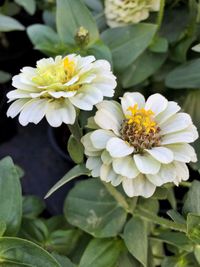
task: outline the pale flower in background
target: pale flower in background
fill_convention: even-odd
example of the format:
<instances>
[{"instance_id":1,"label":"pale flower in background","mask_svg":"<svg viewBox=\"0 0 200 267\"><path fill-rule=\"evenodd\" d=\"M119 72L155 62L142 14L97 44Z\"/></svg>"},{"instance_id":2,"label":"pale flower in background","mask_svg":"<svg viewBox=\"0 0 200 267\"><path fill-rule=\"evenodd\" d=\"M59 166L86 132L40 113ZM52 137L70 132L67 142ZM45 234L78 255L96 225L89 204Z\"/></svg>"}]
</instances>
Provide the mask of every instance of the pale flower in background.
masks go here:
<instances>
[{"instance_id":1,"label":"pale flower in background","mask_svg":"<svg viewBox=\"0 0 200 267\"><path fill-rule=\"evenodd\" d=\"M156 188L166 183L171 182L177 185L181 182L189 179L189 172L186 163L197 161L196 155L192 146L188 144L195 141L198 137L197 129L193 124L190 116L186 113L180 112L180 108L176 102L169 101L160 94L151 95L146 101L141 93L125 93L121 100L121 104L114 101L104 101L97 105L97 110L94 120L98 128L88 133L82 138L82 142L85 148L85 153L88 158L86 164L87 168L90 169L93 177L100 177L103 181L111 183L114 187L122 183L124 190L129 197L138 196L148 197L152 196Z\"/></svg>"},{"instance_id":2,"label":"pale flower in background","mask_svg":"<svg viewBox=\"0 0 200 267\"><path fill-rule=\"evenodd\" d=\"M138 23L141 21L145 20L149 17L149 13L153 11L159 11L160 7L160 0L105 0L105 15L107 20L107 24L111 27L125 26L125 25L129 24Z\"/></svg>"},{"instance_id":3,"label":"pale flower in background","mask_svg":"<svg viewBox=\"0 0 200 267\"><path fill-rule=\"evenodd\" d=\"M7 115L13 118L19 114L19 122L24 126L30 123L39 123L42 119L45 116L49 124L54 127L59 127L62 123L71 124L75 123L76 113L76 108L83 110L92 110L94 105L101 102L104 97L113 97L116 84L116 79L111 71L111 67L108 61L104 60L95 60L94 56L81 57L80 55L72 54L65 57L57 56L55 59L51 58L45 58L38 61L36 68L28 67L24 67L19 75L14 76L12 85L17 89L8 93L9 102L14 101L8 110Z\"/></svg>"}]
</instances>

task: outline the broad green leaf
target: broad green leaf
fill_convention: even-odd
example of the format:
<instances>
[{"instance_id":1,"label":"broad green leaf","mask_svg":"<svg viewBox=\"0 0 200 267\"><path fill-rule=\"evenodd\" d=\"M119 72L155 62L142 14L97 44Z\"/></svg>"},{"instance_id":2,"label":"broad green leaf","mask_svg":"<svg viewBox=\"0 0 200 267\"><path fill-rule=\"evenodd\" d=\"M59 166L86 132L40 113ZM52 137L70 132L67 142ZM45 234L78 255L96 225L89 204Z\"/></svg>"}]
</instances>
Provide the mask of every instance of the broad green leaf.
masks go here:
<instances>
[{"instance_id":1,"label":"broad green leaf","mask_svg":"<svg viewBox=\"0 0 200 267\"><path fill-rule=\"evenodd\" d=\"M36 1L34 0L27 0L29 1L25 0L15 0L16 3L21 6L31 15L33 15L35 13L36 9Z\"/></svg>"},{"instance_id":2,"label":"broad green leaf","mask_svg":"<svg viewBox=\"0 0 200 267\"><path fill-rule=\"evenodd\" d=\"M157 53L166 53L168 50L168 42L166 38L160 37L155 37L153 41L149 48L150 50L151 51Z\"/></svg>"},{"instance_id":3,"label":"broad green leaf","mask_svg":"<svg viewBox=\"0 0 200 267\"><path fill-rule=\"evenodd\" d=\"M0 84L2 84L7 82L11 79L11 75L8 73L4 71L0 70Z\"/></svg>"},{"instance_id":4,"label":"broad green leaf","mask_svg":"<svg viewBox=\"0 0 200 267\"><path fill-rule=\"evenodd\" d=\"M180 265L179 262L178 258L174 257L165 257L164 261L163 262L161 267L186 267L184 263L184 265Z\"/></svg>"},{"instance_id":5,"label":"broad green leaf","mask_svg":"<svg viewBox=\"0 0 200 267\"><path fill-rule=\"evenodd\" d=\"M6 230L6 223L4 221L0 221L0 236L1 238L4 234Z\"/></svg>"},{"instance_id":6,"label":"broad green leaf","mask_svg":"<svg viewBox=\"0 0 200 267\"><path fill-rule=\"evenodd\" d=\"M198 71L200 67L200 59L193 59L195 60L191 60L186 63L181 65L170 72L167 76L165 82L167 87L176 89L191 88L191 89L194 88L195 89L200 88L200 78L199 71Z\"/></svg>"},{"instance_id":7,"label":"broad green leaf","mask_svg":"<svg viewBox=\"0 0 200 267\"><path fill-rule=\"evenodd\" d=\"M77 32L81 26L88 30L89 34L89 45L96 42L99 38L99 35L97 27L94 18L85 5L82 1L83 0L57 0L57 10L56 14L57 30L61 40L65 43L70 44L74 44L75 42L74 38L77 33Z\"/></svg>"},{"instance_id":8,"label":"broad green leaf","mask_svg":"<svg viewBox=\"0 0 200 267\"><path fill-rule=\"evenodd\" d=\"M0 14L0 32L6 32L18 30L23 30L25 29L23 25L15 19L11 17Z\"/></svg>"},{"instance_id":9,"label":"broad green leaf","mask_svg":"<svg viewBox=\"0 0 200 267\"><path fill-rule=\"evenodd\" d=\"M95 178L93 178L88 180L78 183L69 193L65 201L64 208L64 213L66 218L69 223L80 228L96 237L109 237L116 236L121 230L126 220L127 213L112 196L108 192L100 180Z\"/></svg>"},{"instance_id":10,"label":"broad green leaf","mask_svg":"<svg viewBox=\"0 0 200 267\"><path fill-rule=\"evenodd\" d=\"M157 26L153 24L140 23L140 24L117 28L111 28L107 30L102 33L102 37L105 43L110 48L113 57L114 67L117 71L122 71L133 63L145 50L149 46L156 31Z\"/></svg>"},{"instance_id":11,"label":"broad green leaf","mask_svg":"<svg viewBox=\"0 0 200 267\"><path fill-rule=\"evenodd\" d=\"M35 196L25 196L23 199L23 217L30 218L35 218L39 216L44 210L45 209L45 205L44 203L39 197Z\"/></svg>"},{"instance_id":12,"label":"broad green leaf","mask_svg":"<svg viewBox=\"0 0 200 267\"><path fill-rule=\"evenodd\" d=\"M194 254L198 263L200 264L200 245L196 245L194 249Z\"/></svg>"},{"instance_id":13,"label":"broad green leaf","mask_svg":"<svg viewBox=\"0 0 200 267\"><path fill-rule=\"evenodd\" d=\"M177 223L185 224L186 222L183 216L175 210L170 210L168 211L167 212L167 213L172 220Z\"/></svg>"},{"instance_id":14,"label":"broad green leaf","mask_svg":"<svg viewBox=\"0 0 200 267\"><path fill-rule=\"evenodd\" d=\"M57 34L53 29L48 26L40 24L35 24L28 27L27 30L28 35L32 43L34 44L35 48L36 49L41 51L46 54L50 56L55 56L61 54L61 55L67 52L68 47L66 45L62 44Z\"/></svg>"},{"instance_id":15,"label":"broad green leaf","mask_svg":"<svg viewBox=\"0 0 200 267\"><path fill-rule=\"evenodd\" d=\"M20 166L16 165L15 166L15 167L17 174L20 179L24 177L25 173L24 171Z\"/></svg>"},{"instance_id":16,"label":"broad green leaf","mask_svg":"<svg viewBox=\"0 0 200 267\"><path fill-rule=\"evenodd\" d=\"M93 239L89 244L84 252L80 262L80 267L109 267L114 267L117 261L122 249L122 243L120 240L114 239Z\"/></svg>"},{"instance_id":17,"label":"broad green leaf","mask_svg":"<svg viewBox=\"0 0 200 267\"><path fill-rule=\"evenodd\" d=\"M82 163L84 159L84 149L83 144L79 141L78 141L72 134L68 140L68 143L67 148L70 156L75 163L78 164Z\"/></svg>"},{"instance_id":18,"label":"broad green leaf","mask_svg":"<svg viewBox=\"0 0 200 267\"><path fill-rule=\"evenodd\" d=\"M10 267L21 267L25 266L30 267L61 267L59 263L46 251L32 242L17 238L0 238L0 262L1 266Z\"/></svg>"},{"instance_id":19,"label":"broad green leaf","mask_svg":"<svg viewBox=\"0 0 200 267\"><path fill-rule=\"evenodd\" d=\"M99 40L92 45L92 46L87 49L87 54L90 55L94 55L96 59L104 59L108 60L112 65L112 55L110 49L100 40Z\"/></svg>"},{"instance_id":20,"label":"broad green leaf","mask_svg":"<svg viewBox=\"0 0 200 267\"><path fill-rule=\"evenodd\" d=\"M74 167L60 180L52 187L45 197L46 198L47 198L51 195L57 190L68 182L80 176L85 175L89 175L90 173L88 169L83 164L81 165L77 165Z\"/></svg>"},{"instance_id":21,"label":"broad green leaf","mask_svg":"<svg viewBox=\"0 0 200 267\"><path fill-rule=\"evenodd\" d=\"M146 51L134 61L131 66L129 66L125 69L123 71L121 75L122 83L124 88L128 88L129 87L134 86L144 81L149 77L152 75L159 69L166 59L167 55L165 54L153 53L149 51Z\"/></svg>"},{"instance_id":22,"label":"broad green leaf","mask_svg":"<svg viewBox=\"0 0 200 267\"><path fill-rule=\"evenodd\" d=\"M144 221L141 219L137 217L132 217L127 223L124 230L123 237L124 240L127 247L129 251L142 265L142 266L147 267L148 247L147 227Z\"/></svg>"},{"instance_id":23,"label":"broad green leaf","mask_svg":"<svg viewBox=\"0 0 200 267\"><path fill-rule=\"evenodd\" d=\"M100 12L103 11L103 5L101 1L99 0L84 0L85 4L92 10L96 12Z\"/></svg>"},{"instance_id":24,"label":"broad green leaf","mask_svg":"<svg viewBox=\"0 0 200 267\"><path fill-rule=\"evenodd\" d=\"M141 267L141 265L136 259L132 257L132 255L127 253L123 253L120 257L119 259L116 267Z\"/></svg>"},{"instance_id":25,"label":"broad green leaf","mask_svg":"<svg viewBox=\"0 0 200 267\"><path fill-rule=\"evenodd\" d=\"M196 180L192 182L192 185L187 194L184 204L183 209L183 213L185 214L192 213L200 215L200 182Z\"/></svg>"},{"instance_id":26,"label":"broad green leaf","mask_svg":"<svg viewBox=\"0 0 200 267\"><path fill-rule=\"evenodd\" d=\"M62 255L62 256L54 252L53 254L52 252L52 255L57 261L60 265L62 267L75 267L75 266L70 260L70 259L65 256Z\"/></svg>"},{"instance_id":27,"label":"broad green leaf","mask_svg":"<svg viewBox=\"0 0 200 267\"><path fill-rule=\"evenodd\" d=\"M18 231L21 223L22 211L22 204L21 187L18 174L17 174L15 166L11 158L10 157L6 157L0 161L0 221L4 221L6 224L6 230L5 235L13 235L17 234Z\"/></svg>"},{"instance_id":28,"label":"broad green leaf","mask_svg":"<svg viewBox=\"0 0 200 267\"><path fill-rule=\"evenodd\" d=\"M188 214L187 219L187 234L190 239L194 242L199 245L200 243L200 215L190 214Z\"/></svg>"}]
</instances>

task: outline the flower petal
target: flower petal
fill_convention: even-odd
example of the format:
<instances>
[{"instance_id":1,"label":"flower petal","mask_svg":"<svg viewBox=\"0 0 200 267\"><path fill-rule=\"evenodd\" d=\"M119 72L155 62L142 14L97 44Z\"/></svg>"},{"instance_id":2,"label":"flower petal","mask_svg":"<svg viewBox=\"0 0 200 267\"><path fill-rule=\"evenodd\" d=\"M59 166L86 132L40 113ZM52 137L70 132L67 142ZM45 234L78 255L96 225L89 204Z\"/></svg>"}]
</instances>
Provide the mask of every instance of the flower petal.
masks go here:
<instances>
[{"instance_id":1,"label":"flower petal","mask_svg":"<svg viewBox=\"0 0 200 267\"><path fill-rule=\"evenodd\" d=\"M138 108L140 109L144 107L145 103L145 99L143 95L139 93L125 93L123 97L121 99L121 103L124 114L127 115L129 114L128 108L131 106L131 107L135 105L136 104L138 104Z\"/></svg>"},{"instance_id":2,"label":"flower petal","mask_svg":"<svg viewBox=\"0 0 200 267\"><path fill-rule=\"evenodd\" d=\"M86 162L86 167L90 170L92 171L91 174L93 177L99 177L100 175L100 170L103 163L102 162L101 158L99 157L89 157Z\"/></svg>"},{"instance_id":3,"label":"flower petal","mask_svg":"<svg viewBox=\"0 0 200 267\"><path fill-rule=\"evenodd\" d=\"M112 158L109 153L108 151L104 150L102 154L101 153L101 158L104 164L107 165L111 164L112 162Z\"/></svg>"},{"instance_id":4,"label":"flower petal","mask_svg":"<svg viewBox=\"0 0 200 267\"><path fill-rule=\"evenodd\" d=\"M174 160L174 156L170 149L168 149L164 147L156 147L148 150L147 148L146 150L153 158L160 162L164 164L168 164Z\"/></svg>"},{"instance_id":5,"label":"flower petal","mask_svg":"<svg viewBox=\"0 0 200 267\"><path fill-rule=\"evenodd\" d=\"M140 196L142 196L146 198L151 197L155 191L156 187L156 186L151 183L144 175L140 174L134 179L130 179L124 178L122 182L122 185L125 192L129 197Z\"/></svg>"},{"instance_id":6,"label":"flower petal","mask_svg":"<svg viewBox=\"0 0 200 267\"><path fill-rule=\"evenodd\" d=\"M109 152L112 157L117 158L123 157L131 154L132 152L133 154L134 148L126 144L126 142L119 138L115 137L112 137L108 142L106 148L108 152Z\"/></svg>"},{"instance_id":7,"label":"flower petal","mask_svg":"<svg viewBox=\"0 0 200 267\"><path fill-rule=\"evenodd\" d=\"M146 153L146 154L141 155L139 154L134 155L134 159L137 167L140 172L144 174L154 174L158 173L161 165L159 161L155 160L153 157Z\"/></svg>"},{"instance_id":8,"label":"flower petal","mask_svg":"<svg viewBox=\"0 0 200 267\"><path fill-rule=\"evenodd\" d=\"M181 162L175 161L174 164L176 171L176 181L175 179L174 184L178 186L181 181L185 181L189 179L189 172L188 168L186 164Z\"/></svg>"},{"instance_id":9,"label":"flower petal","mask_svg":"<svg viewBox=\"0 0 200 267\"><path fill-rule=\"evenodd\" d=\"M150 182L157 186L160 186L164 184L169 182L173 182L175 180L176 176L176 172L175 168L173 164L164 164L166 165L162 165L159 172L157 174L151 175L153 174L148 174L146 175L147 177Z\"/></svg>"},{"instance_id":10,"label":"flower petal","mask_svg":"<svg viewBox=\"0 0 200 267\"><path fill-rule=\"evenodd\" d=\"M102 128L106 130L113 130L113 131L116 135L120 135L119 130L120 132L121 124L124 118L121 108L120 104L114 101L104 101L97 105L98 110L94 118L95 122Z\"/></svg>"},{"instance_id":11,"label":"flower petal","mask_svg":"<svg viewBox=\"0 0 200 267\"><path fill-rule=\"evenodd\" d=\"M175 102L171 101L169 101L167 107L163 112L159 113L156 117L156 122L160 124L163 123L175 114L181 109L179 105Z\"/></svg>"},{"instance_id":12,"label":"flower petal","mask_svg":"<svg viewBox=\"0 0 200 267\"><path fill-rule=\"evenodd\" d=\"M12 103L8 109L7 114L7 116L13 118L17 116L23 108L24 105L30 101L30 99L26 99L22 98L23 99L19 99Z\"/></svg>"},{"instance_id":13,"label":"flower petal","mask_svg":"<svg viewBox=\"0 0 200 267\"><path fill-rule=\"evenodd\" d=\"M167 99L163 96L159 94L154 94L150 96L147 100L145 105L145 109L147 110L151 110L153 111L155 115L157 115L162 112L167 108L168 103Z\"/></svg>"},{"instance_id":14,"label":"flower petal","mask_svg":"<svg viewBox=\"0 0 200 267\"><path fill-rule=\"evenodd\" d=\"M81 138L81 141L84 146L85 150L85 154L88 156L97 156L101 155L102 152L100 152L102 151L94 147L90 137L91 137L92 132L90 132L88 133Z\"/></svg>"},{"instance_id":15,"label":"flower petal","mask_svg":"<svg viewBox=\"0 0 200 267\"><path fill-rule=\"evenodd\" d=\"M139 175L139 170L138 170L132 157L130 156L126 156L128 157L118 158L114 159L113 162L113 168L115 172L121 175L131 179L134 178Z\"/></svg>"},{"instance_id":16,"label":"flower petal","mask_svg":"<svg viewBox=\"0 0 200 267\"><path fill-rule=\"evenodd\" d=\"M178 144L168 145L167 148L171 149L174 155L174 160L182 162L189 163L190 161L195 162L197 161L197 157L194 148L190 145L186 143L182 143L184 144Z\"/></svg>"},{"instance_id":17,"label":"flower petal","mask_svg":"<svg viewBox=\"0 0 200 267\"><path fill-rule=\"evenodd\" d=\"M92 133L90 137L92 142L94 146L95 147L99 149L105 149L107 144L107 143L110 139L111 138L115 136L112 132L107 130L100 129L98 130L97 130L93 132Z\"/></svg>"},{"instance_id":18,"label":"flower petal","mask_svg":"<svg viewBox=\"0 0 200 267\"><path fill-rule=\"evenodd\" d=\"M101 180L105 181L106 182L110 182L116 186L120 184L122 179L122 177L121 177L113 171L111 163L110 165L107 165L103 164L100 171L100 176Z\"/></svg>"}]
</instances>

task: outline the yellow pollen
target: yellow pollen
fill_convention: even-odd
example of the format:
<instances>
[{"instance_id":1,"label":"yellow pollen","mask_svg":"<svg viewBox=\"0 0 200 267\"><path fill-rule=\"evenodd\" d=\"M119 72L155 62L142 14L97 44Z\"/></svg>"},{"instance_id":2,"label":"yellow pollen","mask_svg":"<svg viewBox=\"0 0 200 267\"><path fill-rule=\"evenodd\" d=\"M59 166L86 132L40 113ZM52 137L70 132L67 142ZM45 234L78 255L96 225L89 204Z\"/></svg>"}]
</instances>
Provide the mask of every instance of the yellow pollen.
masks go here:
<instances>
[{"instance_id":1,"label":"yellow pollen","mask_svg":"<svg viewBox=\"0 0 200 267\"><path fill-rule=\"evenodd\" d=\"M64 69L67 76L67 80L68 80L74 75L75 69L75 63L72 59L71 61L67 56L64 60Z\"/></svg>"},{"instance_id":2,"label":"yellow pollen","mask_svg":"<svg viewBox=\"0 0 200 267\"><path fill-rule=\"evenodd\" d=\"M148 133L153 132L155 133L156 131L156 123L153 119L152 117L154 114L155 113L151 110L145 110L144 108L140 109L138 108L138 104L133 105L135 106L130 106L127 110L131 112L131 114L126 116L127 121L128 119L128 124L135 124L135 132L138 133L144 132L148 134Z\"/></svg>"}]
</instances>

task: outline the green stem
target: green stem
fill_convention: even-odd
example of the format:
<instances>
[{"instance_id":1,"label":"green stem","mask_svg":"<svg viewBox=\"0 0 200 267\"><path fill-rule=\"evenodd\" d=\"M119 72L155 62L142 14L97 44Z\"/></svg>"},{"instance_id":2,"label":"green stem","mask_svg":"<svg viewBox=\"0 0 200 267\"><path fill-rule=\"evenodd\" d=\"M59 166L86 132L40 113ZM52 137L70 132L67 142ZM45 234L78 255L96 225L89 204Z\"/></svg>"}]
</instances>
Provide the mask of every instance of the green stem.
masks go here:
<instances>
[{"instance_id":1,"label":"green stem","mask_svg":"<svg viewBox=\"0 0 200 267\"><path fill-rule=\"evenodd\" d=\"M160 8L157 18L157 22L156 23L158 26L157 33L159 31L162 24L163 19L164 15L165 1L166 0L161 0L160 3Z\"/></svg>"},{"instance_id":2,"label":"green stem","mask_svg":"<svg viewBox=\"0 0 200 267\"><path fill-rule=\"evenodd\" d=\"M68 123L68 127L71 133L74 137L76 140L80 142L80 140L83 134L82 135L82 130L79 125L78 120L77 118L75 122L73 125L69 125Z\"/></svg>"},{"instance_id":3,"label":"green stem","mask_svg":"<svg viewBox=\"0 0 200 267\"><path fill-rule=\"evenodd\" d=\"M189 182L181 182L180 185L181 186L189 188L191 187L191 183Z\"/></svg>"},{"instance_id":4,"label":"green stem","mask_svg":"<svg viewBox=\"0 0 200 267\"><path fill-rule=\"evenodd\" d=\"M184 224L176 223L167 219L163 218L160 217L144 209L140 208L140 209L135 210L134 214L146 220L162 226L167 228L170 229L186 233L187 231L186 226Z\"/></svg>"},{"instance_id":5,"label":"green stem","mask_svg":"<svg viewBox=\"0 0 200 267\"><path fill-rule=\"evenodd\" d=\"M129 206L126 200L122 194L113 186L109 183L103 182L104 185L108 191L118 203L119 205L120 206L124 208L127 212L127 213L131 213Z\"/></svg>"}]
</instances>

